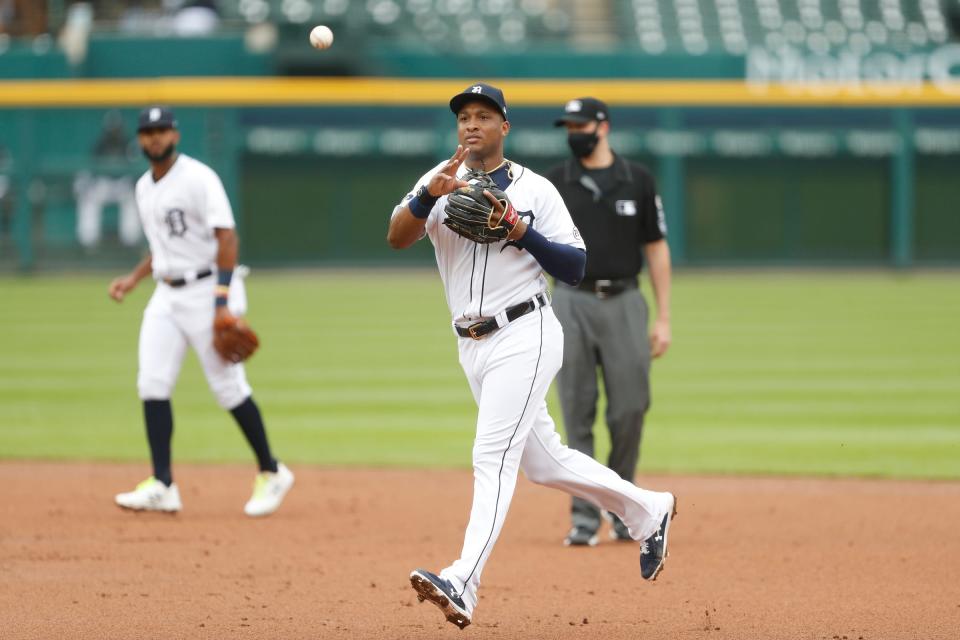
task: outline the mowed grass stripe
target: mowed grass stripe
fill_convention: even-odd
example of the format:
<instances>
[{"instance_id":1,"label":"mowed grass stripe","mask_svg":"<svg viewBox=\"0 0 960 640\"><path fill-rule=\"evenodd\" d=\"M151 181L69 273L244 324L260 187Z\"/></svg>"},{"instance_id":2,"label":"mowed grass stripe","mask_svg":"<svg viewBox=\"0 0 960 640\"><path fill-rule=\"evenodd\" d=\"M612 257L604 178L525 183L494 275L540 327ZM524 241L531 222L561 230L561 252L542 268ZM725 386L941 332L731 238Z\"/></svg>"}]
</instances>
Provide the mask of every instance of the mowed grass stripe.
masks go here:
<instances>
[{"instance_id":1,"label":"mowed grass stripe","mask_svg":"<svg viewBox=\"0 0 960 640\"><path fill-rule=\"evenodd\" d=\"M844 474L960 478L960 338L960 302L954 273L825 272L680 272L674 282L674 346L653 368L654 401L645 432L640 470L683 472ZM279 455L294 463L438 466L468 466L476 411L461 369L438 276L430 271L363 271L255 272L248 281L252 320L265 344L247 369ZM106 285L112 274L65 277L0 277L0 355L0 457L147 460L141 413L135 390L137 335L151 285L145 283L121 306L106 300ZM230 417L216 406L194 356L188 356L174 396L176 460L249 461L251 456ZM607 438L603 427L597 429L598 456L606 456ZM548 398L555 419L561 416L554 391Z\"/></svg>"}]
</instances>

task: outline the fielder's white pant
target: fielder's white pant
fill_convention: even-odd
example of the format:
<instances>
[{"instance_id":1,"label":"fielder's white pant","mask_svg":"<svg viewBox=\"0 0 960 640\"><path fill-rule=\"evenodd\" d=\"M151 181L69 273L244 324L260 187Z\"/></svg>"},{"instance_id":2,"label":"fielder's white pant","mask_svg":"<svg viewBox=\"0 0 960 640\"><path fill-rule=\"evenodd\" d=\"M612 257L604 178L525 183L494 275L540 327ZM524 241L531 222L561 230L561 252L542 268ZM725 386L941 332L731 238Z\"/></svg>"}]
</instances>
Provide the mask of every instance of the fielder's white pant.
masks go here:
<instances>
[{"instance_id":1,"label":"fielder's white pant","mask_svg":"<svg viewBox=\"0 0 960 640\"><path fill-rule=\"evenodd\" d=\"M177 288L159 282L144 312L140 333L138 387L139 397L143 400L165 400L171 397L188 345L196 352L209 385L220 406L226 409L235 408L253 393L246 379L243 365L225 361L213 348L214 293L216 274ZM234 315L242 315L246 310L246 298L242 275L235 273L230 288L228 307Z\"/></svg>"},{"instance_id":2,"label":"fielder's white pant","mask_svg":"<svg viewBox=\"0 0 960 640\"><path fill-rule=\"evenodd\" d=\"M634 539L644 540L654 533L672 504L670 494L640 489L594 459L564 445L547 410L545 399L550 384L562 364L563 340L562 328L548 305L527 314L482 340L459 339L460 361L479 407L476 438L473 450L474 484L473 504L460 558L441 572L441 576L451 582L461 595L470 613L475 608L482 570L501 531L514 491L519 468L533 481L585 499L621 517Z\"/></svg>"}]
</instances>

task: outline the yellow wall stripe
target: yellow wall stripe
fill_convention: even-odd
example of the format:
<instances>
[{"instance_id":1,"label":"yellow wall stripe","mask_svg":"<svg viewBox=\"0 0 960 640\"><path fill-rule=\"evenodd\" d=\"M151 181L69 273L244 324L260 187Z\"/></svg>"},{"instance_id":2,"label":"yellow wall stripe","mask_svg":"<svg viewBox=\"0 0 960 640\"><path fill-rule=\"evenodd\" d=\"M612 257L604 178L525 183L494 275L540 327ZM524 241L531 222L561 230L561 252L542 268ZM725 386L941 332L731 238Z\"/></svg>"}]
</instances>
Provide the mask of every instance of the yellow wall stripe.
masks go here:
<instances>
[{"instance_id":1,"label":"yellow wall stripe","mask_svg":"<svg viewBox=\"0 0 960 640\"><path fill-rule=\"evenodd\" d=\"M458 80L375 78L281 78L267 77L245 78L206 77L202 78L155 78L149 79L0 81L0 107L73 107L140 106L151 102L175 105L254 106L314 105L432 106L441 105L466 85ZM617 106L737 106L882 107L886 106L943 107L960 106L960 82L938 85L930 83L845 85L841 84L754 85L741 81L717 80L599 80L595 79L539 80L512 79L492 82L503 89L510 106L554 106L576 96L595 95Z\"/></svg>"}]
</instances>

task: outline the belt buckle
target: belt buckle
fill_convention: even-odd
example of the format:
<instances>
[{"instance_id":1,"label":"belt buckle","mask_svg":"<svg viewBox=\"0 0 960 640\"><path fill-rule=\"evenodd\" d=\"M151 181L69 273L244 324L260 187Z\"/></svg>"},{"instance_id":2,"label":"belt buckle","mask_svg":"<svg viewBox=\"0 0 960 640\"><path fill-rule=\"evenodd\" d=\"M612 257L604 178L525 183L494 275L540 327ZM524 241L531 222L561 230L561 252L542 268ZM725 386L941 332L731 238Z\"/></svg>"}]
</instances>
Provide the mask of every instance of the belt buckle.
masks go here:
<instances>
[{"instance_id":1,"label":"belt buckle","mask_svg":"<svg viewBox=\"0 0 960 640\"><path fill-rule=\"evenodd\" d=\"M602 279L600 280L596 280L594 286L594 293L598 299L605 299L611 296L610 291L604 291L600 289L604 288L609 289L613 285L613 281L608 279Z\"/></svg>"},{"instance_id":2,"label":"belt buckle","mask_svg":"<svg viewBox=\"0 0 960 640\"><path fill-rule=\"evenodd\" d=\"M476 333L477 328L483 323L476 323L467 327L467 332L473 340L479 340L483 338L483 336L478 336Z\"/></svg>"}]
</instances>

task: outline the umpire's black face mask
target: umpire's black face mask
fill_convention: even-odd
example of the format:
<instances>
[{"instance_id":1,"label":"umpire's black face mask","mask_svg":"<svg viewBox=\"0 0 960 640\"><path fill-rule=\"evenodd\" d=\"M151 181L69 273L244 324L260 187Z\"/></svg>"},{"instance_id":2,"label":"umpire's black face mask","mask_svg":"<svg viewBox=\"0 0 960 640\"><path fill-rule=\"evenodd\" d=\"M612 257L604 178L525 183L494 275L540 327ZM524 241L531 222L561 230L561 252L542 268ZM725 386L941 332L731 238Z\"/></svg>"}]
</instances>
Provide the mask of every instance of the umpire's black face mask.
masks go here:
<instances>
[{"instance_id":1,"label":"umpire's black face mask","mask_svg":"<svg viewBox=\"0 0 960 640\"><path fill-rule=\"evenodd\" d=\"M568 144L574 156L578 158L583 158L592 154L599 141L599 137L597 131L598 126L591 132L572 132L568 133Z\"/></svg>"}]
</instances>

